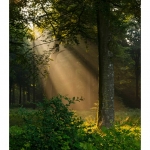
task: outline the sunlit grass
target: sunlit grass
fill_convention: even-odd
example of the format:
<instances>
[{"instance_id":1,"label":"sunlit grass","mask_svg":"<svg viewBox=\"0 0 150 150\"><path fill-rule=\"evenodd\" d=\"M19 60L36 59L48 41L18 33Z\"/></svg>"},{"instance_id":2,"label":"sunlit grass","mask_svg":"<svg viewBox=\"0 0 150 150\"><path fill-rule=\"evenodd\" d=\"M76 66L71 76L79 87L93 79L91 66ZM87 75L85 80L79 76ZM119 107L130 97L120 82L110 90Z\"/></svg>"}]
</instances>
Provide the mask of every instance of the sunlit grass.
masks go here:
<instances>
[{"instance_id":1,"label":"sunlit grass","mask_svg":"<svg viewBox=\"0 0 150 150\"><path fill-rule=\"evenodd\" d=\"M136 125L140 126L141 120L140 110L138 109L128 109L125 111L116 111L115 114L115 124L121 124L119 125L128 124L130 125L131 122L133 124L131 124L132 126ZM93 110L89 111L76 111L77 114L85 120L89 118L95 120L96 120L97 112Z\"/></svg>"},{"instance_id":2,"label":"sunlit grass","mask_svg":"<svg viewBox=\"0 0 150 150\"><path fill-rule=\"evenodd\" d=\"M127 131L127 130L131 132L131 134L133 134L137 136L140 136L141 134L141 119L140 110L138 109L128 109L125 111L119 111L115 112L115 116L114 127L117 129L122 130L122 132ZM87 127L92 129L93 130L97 130L97 126L96 117L97 114L96 111L92 110L90 111L76 111L76 115L77 113L84 121L84 125L88 126Z\"/></svg>"}]
</instances>

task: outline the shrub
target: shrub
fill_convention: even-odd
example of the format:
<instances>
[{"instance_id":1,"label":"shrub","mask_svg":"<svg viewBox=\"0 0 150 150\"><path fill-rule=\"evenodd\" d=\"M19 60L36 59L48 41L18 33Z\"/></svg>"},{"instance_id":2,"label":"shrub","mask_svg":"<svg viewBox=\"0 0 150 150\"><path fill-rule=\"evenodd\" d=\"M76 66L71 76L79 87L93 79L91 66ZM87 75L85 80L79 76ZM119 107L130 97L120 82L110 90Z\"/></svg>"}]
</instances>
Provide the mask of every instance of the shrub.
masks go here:
<instances>
[{"instance_id":1,"label":"shrub","mask_svg":"<svg viewBox=\"0 0 150 150\"><path fill-rule=\"evenodd\" d=\"M134 131L132 131L128 128L129 129L123 129L119 126L114 126L116 127L113 127L109 129L103 128L102 130L104 135L103 137L103 141L101 145L101 146L103 149L114 150L134 150L132 149L136 150L140 150L140 136L136 136L134 135ZM138 135L140 135L139 133Z\"/></svg>"},{"instance_id":2,"label":"shrub","mask_svg":"<svg viewBox=\"0 0 150 150\"><path fill-rule=\"evenodd\" d=\"M9 126L17 126L15 125L20 126L21 126L25 123L24 122L23 118L19 115L17 111L13 111L15 112L10 112L9 118L10 122L9 120Z\"/></svg>"},{"instance_id":3,"label":"shrub","mask_svg":"<svg viewBox=\"0 0 150 150\"><path fill-rule=\"evenodd\" d=\"M22 129L23 128L21 128L17 126L12 126L12 128L11 126L9 131L10 133L10 134L9 140L10 138L9 142L10 148L12 150L20 150L22 146L23 144L24 146L24 143L25 139L23 135L24 135L24 133Z\"/></svg>"},{"instance_id":4,"label":"shrub","mask_svg":"<svg viewBox=\"0 0 150 150\"><path fill-rule=\"evenodd\" d=\"M81 136L83 133L83 125L82 127L83 122L80 117L75 116L73 112L69 110L69 106L76 101L80 101L80 99L79 98L75 99L75 98L71 99L60 95L58 96L53 98L49 100L45 99L42 103L39 103L37 108L38 110L32 113L27 111L25 110L27 109L20 109L20 115L24 120L25 124L22 128L23 133L22 131L20 134L12 135L12 132L10 132L10 138L14 138L10 140L10 149L16 149L12 143L16 138L20 141L24 140L24 144L21 145L22 141L17 147L20 146L20 148L29 149L43 150L50 149L54 150L61 149L66 149L64 150L70 149L74 150L75 149L79 149ZM65 105L61 100L66 101Z\"/></svg>"}]
</instances>

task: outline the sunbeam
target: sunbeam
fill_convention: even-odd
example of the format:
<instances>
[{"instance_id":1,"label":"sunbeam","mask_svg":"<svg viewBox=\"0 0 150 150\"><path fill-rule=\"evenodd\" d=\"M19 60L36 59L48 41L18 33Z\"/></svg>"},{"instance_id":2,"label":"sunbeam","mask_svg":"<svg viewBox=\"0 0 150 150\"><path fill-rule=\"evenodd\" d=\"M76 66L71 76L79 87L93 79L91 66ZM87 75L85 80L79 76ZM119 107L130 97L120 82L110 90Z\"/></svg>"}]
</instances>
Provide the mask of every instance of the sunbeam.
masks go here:
<instances>
[{"instance_id":1,"label":"sunbeam","mask_svg":"<svg viewBox=\"0 0 150 150\"><path fill-rule=\"evenodd\" d=\"M94 106L94 103L97 102L98 98L98 78L97 80L98 74L97 49L90 42L90 44L88 48L88 52L86 51L86 47L82 41L80 42L82 43L77 46L65 46L61 44L59 46L59 52L55 52L54 45L55 47L55 42L50 39L52 41L48 43L44 42L43 42L45 37L40 36L42 37L36 39L34 42L35 47L34 50L37 54L41 55L46 51L51 51L49 57L51 61L47 63L47 65L43 65L41 69L45 69L48 71L48 75L44 78L42 80L45 93L45 95L49 98L56 96L59 94L67 96L71 98L74 97L82 97L83 99L84 100L73 105L73 109L81 109L79 110L89 109Z\"/></svg>"}]
</instances>

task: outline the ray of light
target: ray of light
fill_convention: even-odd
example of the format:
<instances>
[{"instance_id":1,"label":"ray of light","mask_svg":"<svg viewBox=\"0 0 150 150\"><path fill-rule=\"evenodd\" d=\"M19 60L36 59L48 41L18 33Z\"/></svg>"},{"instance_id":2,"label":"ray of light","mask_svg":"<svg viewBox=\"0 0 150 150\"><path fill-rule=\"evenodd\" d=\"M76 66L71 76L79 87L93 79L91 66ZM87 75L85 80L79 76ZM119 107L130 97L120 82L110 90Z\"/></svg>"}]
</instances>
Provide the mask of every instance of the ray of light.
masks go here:
<instances>
[{"instance_id":1,"label":"ray of light","mask_svg":"<svg viewBox=\"0 0 150 150\"><path fill-rule=\"evenodd\" d=\"M88 109L97 101L98 91L98 85L96 77L97 75L95 70L95 74L94 72L94 68L96 70L97 68L93 62L93 60L90 60L89 57L85 57L85 55L83 52L83 45L76 47L71 48L69 47L65 48L64 46L60 45L60 51L56 53L52 53L50 57L50 58L54 60L55 61L50 61L49 66L50 67L44 67L48 70L49 74L47 78L43 79L43 85L45 89L46 94L49 98L57 95L58 94L65 95L69 97L79 97L83 96L84 100L83 102L77 103L72 106L76 109ZM49 43L49 47L47 43L42 45L41 39L42 41L42 37L40 38L35 41L35 45L41 44L41 45L36 47L35 50L39 55L43 54L44 50L46 50L51 47L51 49L54 45L54 43Z\"/></svg>"}]
</instances>

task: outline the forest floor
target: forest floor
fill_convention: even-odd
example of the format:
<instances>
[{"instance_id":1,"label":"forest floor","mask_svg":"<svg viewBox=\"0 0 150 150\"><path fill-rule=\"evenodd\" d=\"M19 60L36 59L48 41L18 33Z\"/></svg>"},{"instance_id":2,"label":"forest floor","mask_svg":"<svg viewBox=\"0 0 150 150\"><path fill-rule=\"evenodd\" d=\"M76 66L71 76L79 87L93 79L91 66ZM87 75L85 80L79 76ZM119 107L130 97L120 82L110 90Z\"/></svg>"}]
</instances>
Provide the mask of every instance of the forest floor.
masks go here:
<instances>
[{"instance_id":1,"label":"forest floor","mask_svg":"<svg viewBox=\"0 0 150 150\"><path fill-rule=\"evenodd\" d=\"M87 130L89 138L87 142L85 139L82 143L81 140L79 143L83 150L98 150L100 145L102 149L106 150L106 146L108 150L123 150L121 149L128 150L140 150L141 144L141 113L140 109L128 109L120 111L115 111L115 118L114 127L111 129L103 129L101 130L97 129L96 122L96 110L92 109L93 110L85 111L74 111L77 116L81 117L84 121L85 129ZM17 136L17 139L21 133L22 129L21 129L24 124L21 116L16 112L20 109L16 108L14 109L10 109L10 115L9 119L10 123L10 133L11 137L10 139L11 143L17 142L13 139ZM30 109L26 109L29 113L33 113L37 111L37 110ZM15 147L16 148L13 144L9 144ZM94 139L91 139L91 135L92 137ZM99 134L98 136L96 135Z\"/></svg>"},{"instance_id":2,"label":"forest floor","mask_svg":"<svg viewBox=\"0 0 150 150\"><path fill-rule=\"evenodd\" d=\"M116 125L120 124L118 125L124 126L137 127L139 130L141 127L141 110L139 109L127 109L123 110L115 111L115 120L114 124ZM92 110L84 111L86 110L81 111L77 110L74 111L76 115L82 118L85 122L90 124L93 123L91 124L96 124L97 117L97 113L96 110L90 109ZM20 119L22 118L19 117L15 118L16 114L17 111L18 113L18 108L12 108L14 109L10 109L10 126L16 125L21 123ZM37 111L32 109L26 109L29 110L27 111L33 113L31 112Z\"/></svg>"},{"instance_id":3,"label":"forest floor","mask_svg":"<svg viewBox=\"0 0 150 150\"><path fill-rule=\"evenodd\" d=\"M129 129L131 128L132 130L136 128L136 129L140 131L141 129L141 110L139 109L127 109L125 110L115 111L115 118L114 125L119 125L123 128L129 128ZM75 111L75 113L79 116L87 123L92 124L96 124L97 116L97 112L95 110L92 110L88 111Z\"/></svg>"}]
</instances>

